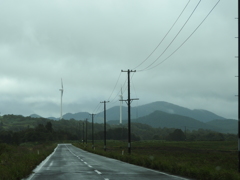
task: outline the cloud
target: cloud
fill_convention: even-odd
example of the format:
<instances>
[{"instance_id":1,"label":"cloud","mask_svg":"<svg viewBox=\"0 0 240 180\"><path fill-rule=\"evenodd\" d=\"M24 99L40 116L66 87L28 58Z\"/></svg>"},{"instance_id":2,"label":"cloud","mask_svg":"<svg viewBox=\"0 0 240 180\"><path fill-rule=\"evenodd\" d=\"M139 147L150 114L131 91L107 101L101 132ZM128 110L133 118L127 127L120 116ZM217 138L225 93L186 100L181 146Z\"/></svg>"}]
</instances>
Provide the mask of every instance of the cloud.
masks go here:
<instances>
[{"instance_id":1,"label":"cloud","mask_svg":"<svg viewBox=\"0 0 240 180\"><path fill-rule=\"evenodd\" d=\"M74 0L70 1L32 1L28 0L17 2L11 1L1 1L0 14L0 98L4 100L0 102L1 112L28 115L33 112L45 116L58 116L59 112L61 78L63 78L64 88L64 94L63 98L65 112L93 111L100 101L110 100L108 107L118 105L118 95L122 85L126 99L126 80L127 74L120 71L133 68L140 64L153 50L165 35L188 1L133 1L78 1ZM160 100L184 106L193 109L206 109L225 117L237 118L237 97L237 78L237 62L234 58L237 53L237 40L233 37L237 36L237 21L234 19L237 13L237 2L220 2L208 18L186 43L166 61L151 70L145 71L138 71L150 65L165 49L182 26L198 2L192 0L186 10L173 29L152 56L138 68L131 80L131 96L140 98L140 101L133 102L133 106ZM154 66L170 55L189 35L199 24L216 2L208 1L201 3L192 17L172 44Z\"/></svg>"}]
</instances>

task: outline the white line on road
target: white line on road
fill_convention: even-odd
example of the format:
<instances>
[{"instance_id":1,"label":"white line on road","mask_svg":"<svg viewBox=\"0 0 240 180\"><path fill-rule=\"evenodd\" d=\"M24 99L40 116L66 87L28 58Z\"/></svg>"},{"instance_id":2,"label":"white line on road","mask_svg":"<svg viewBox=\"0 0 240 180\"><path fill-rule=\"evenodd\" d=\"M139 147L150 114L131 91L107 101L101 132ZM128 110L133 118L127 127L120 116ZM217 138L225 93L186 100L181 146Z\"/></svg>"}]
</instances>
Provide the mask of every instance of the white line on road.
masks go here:
<instances>
[{"instance_id":1,"label":"white line on road","mask_svg":"<svg viewBox=\"0 0 240 180\"><path fill-rule=\"evenodd\" d=\"M31 180L35 174L39 171L40 171L40 170L46 163L55 152L59 146L59 143L57 146L51 154L37 166L33 171L34 173L31 175L30 176L28 179L29 180Z\"/></svg>"},{"instance_id":2,"label":"white line on road","mask_svg":"<svg viewBox=\"0 0 240 180\"><path fill-rule=\"evenodd\" d=\"M51 162L47 168L48 171L53 164L53 161L51 161Z\"/></svg>"},{"instance_id":3,"label":"white line on road","mask_svg":"<svg viewBox=\"0 0 240 180\"><path fill-rule=\"evenodd\" d=\"M88 167L92 168L91 164L90 166L89 164Z\"/></svg>"},{"instance_id":4,"label":"white line on road","mask_svg":"<svg viewBox=\"0 0 240 180\"><path fill-rule=\"evenodd\" d=\"M101 174L103 174L97 170L95 170L96 173Z\"/></svg>"},{"instance_id":5,"label":"white line on road","mask_svg":"<svg viewBox=\"0 0 240 180\"><path fill-rule=\"evenodd\" d=\"M87 162L84 162L84 164L87 164Z\"/></svg>"}]
</instances>

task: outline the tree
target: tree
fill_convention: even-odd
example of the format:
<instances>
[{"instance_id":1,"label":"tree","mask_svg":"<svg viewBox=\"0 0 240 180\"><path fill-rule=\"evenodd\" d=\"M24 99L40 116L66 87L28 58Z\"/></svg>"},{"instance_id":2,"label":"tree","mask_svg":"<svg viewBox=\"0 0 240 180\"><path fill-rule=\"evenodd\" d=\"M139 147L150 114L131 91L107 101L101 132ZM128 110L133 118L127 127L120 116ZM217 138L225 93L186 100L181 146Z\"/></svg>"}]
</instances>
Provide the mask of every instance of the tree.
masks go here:
<instances>
[{"instance_id":1,"label":"tree","mask_svg":"<svg viewBox=\"0 0 240 180\"><path fill-rule=\"evenodd\" d=\"M47 122L47 125L46 123L45 127L48 132L52 132L53 131L52 127L52 123L51 122Z\"/></svg>"},{"instance_id":2,"label":"tree","mask_svg":"<svg viewBox=\"0 0 240 180\"><path fill-rule=\"evenodd\" d=\"M185 141L186 140L186 136L185 135L181 129L175 129L173 133L170 133L168 137L167 138L168 140L173 141Z\"/></svg>"},{"instance_id":3,"label":"tree","mask_svg":"<svg viewBox=\"0 0 240 180\"><path fill-rule=\"evenodd\" d=\"M154 135L153 138L153 140L160 140L160 139L159 135Z\"/></svg>"}]
</instances>

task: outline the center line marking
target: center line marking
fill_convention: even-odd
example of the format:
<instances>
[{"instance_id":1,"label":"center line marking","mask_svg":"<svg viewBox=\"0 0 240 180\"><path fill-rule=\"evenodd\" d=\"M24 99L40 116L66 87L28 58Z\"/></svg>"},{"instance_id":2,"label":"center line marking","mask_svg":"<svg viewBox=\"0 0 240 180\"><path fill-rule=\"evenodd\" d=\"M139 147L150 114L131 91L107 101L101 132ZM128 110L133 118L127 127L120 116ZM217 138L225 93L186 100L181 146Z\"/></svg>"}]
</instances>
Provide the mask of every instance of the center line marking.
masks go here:
<instances>
[{"instance_id":1,"label":"center line marking","mask_svg":"<svg viewBox=\"0 0 240 180\"><path fill-rule=\"evenodd\" d=\"M91 164L90 166L89 164L88 167L92 168Z\"/></svg>"},{"instance_id":2,"label":"center line marking","mask_svg":"<svg viewBox=\"0 0 240 180\"><path fill-rule=\"evenodd\" d=\"M96 173L101 174L103 174L97 170L95 170Z\"/></svg>"},{"instance_id":3,"label":"center line marking","mask_svg":"<svg viewBox=\"0 0 240 180\"><path fill-rule=\"evenodd\" d=\"M83 163L88 164L86 162Z\"/></svg>"}]
</instances>

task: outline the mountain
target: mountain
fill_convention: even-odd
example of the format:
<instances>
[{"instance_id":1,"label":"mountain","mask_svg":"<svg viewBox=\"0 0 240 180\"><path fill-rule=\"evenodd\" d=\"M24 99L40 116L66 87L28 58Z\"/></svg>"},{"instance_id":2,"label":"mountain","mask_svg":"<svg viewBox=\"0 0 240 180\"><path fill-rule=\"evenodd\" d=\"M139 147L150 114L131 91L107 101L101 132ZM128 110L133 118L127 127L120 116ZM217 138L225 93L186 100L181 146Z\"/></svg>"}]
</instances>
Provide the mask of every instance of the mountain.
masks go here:
<instances>
[{"instance_id":1,"label":"mountain","mask_svg":"<svg viewBox=\"0 0 240 180\"><path fill-rule=\"evenodd\" d=\"M225 120L215 120L205 123L212 126L218 128L220 132L227 133L237 134L238 132L238 122L237 120L227 119Z\"/></svg>"},{"instance_id":2,"label":"mountain","mask_svg":"<svg viewBox=\"0 0 240 180\"><path fill-rule=\"evenodd\" d=\"M150 125L150 126L155 128L159 127L164 128L164 127L168 128L172 128L185 129L185 128L189 130L208 129L216 131L219 131L218 127L213 126L209 124L204 123L189 117L180 115L167 113L162 111L156 111L146 116L138 118L139 119L134 119L130 122L133 122Z\"/></svg>"},{"instance_id":3,"label":"mountain","mask_svg":"<svg viewBox=\"0 0 240 180\"><path fill-rule=\"evenodd\" d=\"M31 114L30 117L35 118L40 118L42 117L36 114Z\"/></svg>"},{"instance_id":4,"label":"mountain","mask_svg":"<svg viewBox=\"0 0 240 180\"><path fill-rule=\"evenodd\" d=\"M162 128L166 127L167 128L175 128L185 130L191 130L205 129L212 130L218 132L224 133L237 134L237 126L238 122L239 121L230 119L218 120L214 120L205 123L189 117L180 115L167 113L162 111L156 111L146 116L131 120L132 123L137 123L146 124L154 128L160 127ZM108 124L119 124L119 120L112 120L114 121L109 121ZM128 124L127 120L123 120L123 124Z\"/></svg>"},{"instance_id":5,"label":"mountain","mask_svg":"<svg viewBox=\"0 0 240 180\"><path fill-rule=\"evenodd\" d=\"M149 114L157 110L172 114L176 114L184 116L187 116L200 121L205 122L206 122L217 119L226 119L222 117L215 114L211 112L206 110L202 110L196 109L193 110L183 107L170 103L162 101L157 101L159 102L155 102L148 104L136 107L134 108L137 109L138 113L137 113L139 117Z\"/></svg>"},{"instance_id":6,"label":"mountain","mask_svg":"<svg viewBox=\"0 0 240 180\"><path fill-rule=\"evenodd\" d=\"M189 117L202 122L207 122L218 119L218 120L222 120L226 119L224 118L206 110L195 109L193 110L183 107L170 103L162 101L159 101L151 103L135 107L131 107L131 119L137 119L137 118L146 116L156 111L160 111L172 114L180 115ZM82 120L88 118L90 118L89 113L85 112L80 112L76 113L68 113L64 115L63 114L63 118L68 120L71 119ZM119 106L115 106L106 110L107 121L116 120L120 121L119 120ZM102 111L94 116L94 122L101 123L103 123L104 119L104 112ZM122 109L122 120L126 120L128 115L127 112L127 107L123 106ZM56 117L55 119L52 117L48 119L51 119L58 120Z\"/></svg>"},{"instance_id":7,"label":"mountain","mask_svg":"<svg viewBox=\"0 0 240 180\"><path fill-rule=\"evenodd\" d=\"M224 118L206 110L195 109L193 110L183 107L170 103L162 101L159 101L155 102L131 108L131 119L134 119L148 115L156 111L160 111L172 114L175 114L190 117L194 119L198 120L202 122L208 122L217 119L222 120L226 118ZM107 117L107 121L112 120L119 120L119 106L115 106L106 110ZM122 109L122 117L123 119L127 119L127 107L123 106ZM98 117L97 121L102 122L103 122L103 112L102 112L97 115Z\"/></svg>"},{"instance_id":8,"label":"mountain","mask_svg":"<svg viewBox=\"0 0 240 180\"><path fill-rule=\"evenodd\" d=\"M76 113L72 114L73 113L68 113L64 115L63 114L63 119L69 120L72 119L79 120L83 120L89 117L89 113L87 112L78 112L80 113Z\"/></svg>"},{"instance_id":9,"label":"mountain","mask_svg":"<svg viewBox=\"0 0 240 180\"><path fill-rule=\"evenodd\" d=\"M59 120L59 118L51 117L47 117L47 119L55 120Z\"/></svg>"}]
</instances>

